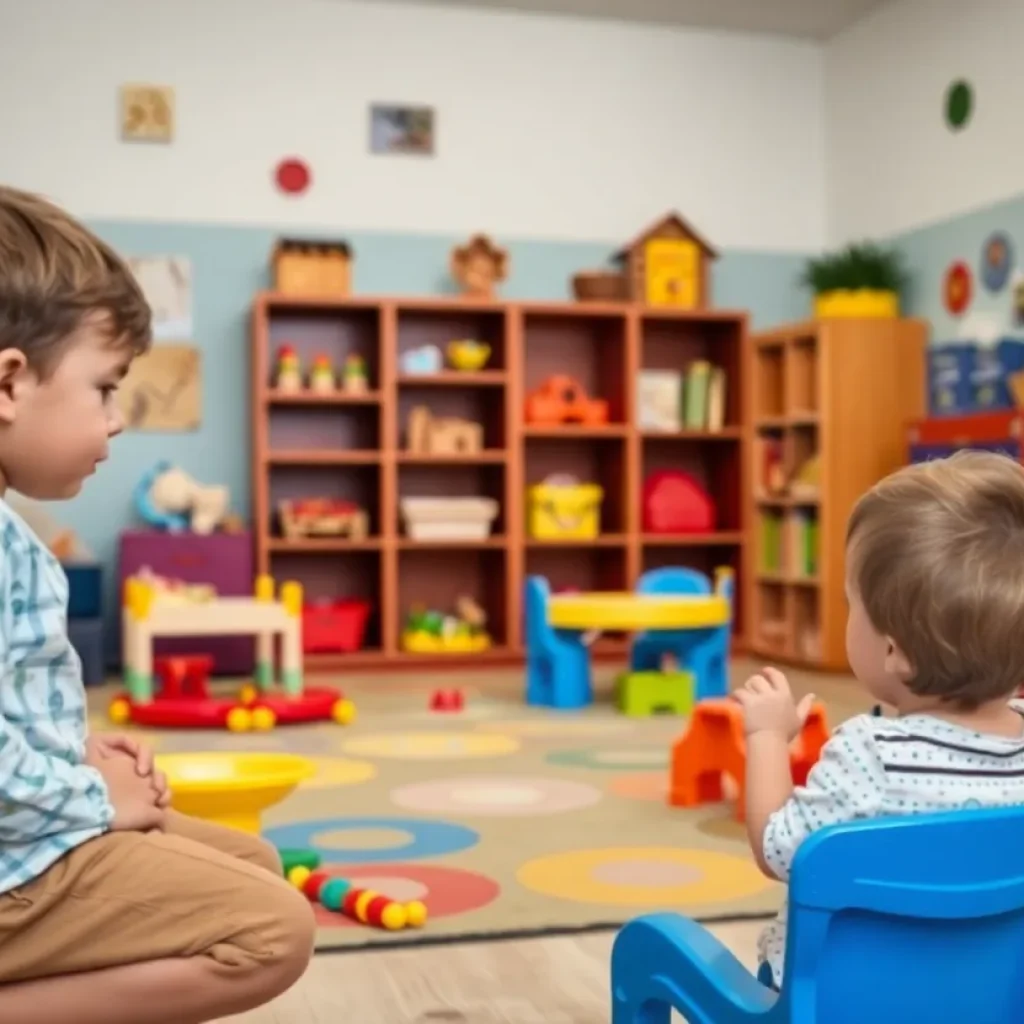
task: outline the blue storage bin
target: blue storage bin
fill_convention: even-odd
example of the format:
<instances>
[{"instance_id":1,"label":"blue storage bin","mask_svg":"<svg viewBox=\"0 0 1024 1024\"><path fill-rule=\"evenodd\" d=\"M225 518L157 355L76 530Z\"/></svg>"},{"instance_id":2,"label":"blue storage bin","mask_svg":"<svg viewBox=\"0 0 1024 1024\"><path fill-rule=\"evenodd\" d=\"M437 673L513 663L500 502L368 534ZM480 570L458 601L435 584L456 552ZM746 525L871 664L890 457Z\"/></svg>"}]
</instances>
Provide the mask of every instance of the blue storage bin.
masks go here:
<instances>
[{"instance_id":1,"label":"blue storage bin","mask_svg":"<svg viewBox=\"0 0 1024 1024\"><path fill-rule=\"evenodd\" d=\"M82 671L83 681L86 686L101 685L105 680L106 675L103 621L101 617L71 619L68 623L68 636L82 663Z\"/></svg>"},{"instance_id":2,"label":"blue storage bin","mask_svg":"<svg viewBox=\"0 0 1024 1024\"><path fill-rule=\"evenodd\" d=\"M69 602L68 615L69 619L91 619L102 615L102 569L99 564L85 563L65 563L63 567L69 582Z\"/></svg>"},{"instance_id":3,"label":"blue storage bin","mask_svg":"<svg viewBox=\"0 0 1024 1024\"><path fill-rule=\"evenodd\" d=\"M973 411L973 400L971 379L975 360L975 346L967 341L931 346L928 351L929 411L932 416L962 415Z\"/></svg>"}]
</instances>

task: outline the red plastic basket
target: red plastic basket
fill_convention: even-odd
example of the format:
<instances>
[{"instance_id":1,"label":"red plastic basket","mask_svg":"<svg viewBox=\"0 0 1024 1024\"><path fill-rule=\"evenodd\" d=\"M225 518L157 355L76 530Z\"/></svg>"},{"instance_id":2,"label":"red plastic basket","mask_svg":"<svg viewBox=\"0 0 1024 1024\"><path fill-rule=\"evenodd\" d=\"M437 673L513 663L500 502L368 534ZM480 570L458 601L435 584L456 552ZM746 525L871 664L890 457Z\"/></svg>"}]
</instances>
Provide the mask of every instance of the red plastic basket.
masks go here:
<instances>
[{"instance_id":1,"label":"red plastic basket","mask_svg":"<svg viewBox=\"0 0 1024 1024\"><path fill-rule=\"evenodd\" d=\"M350 653L358 651L362 647L370 608L369 602L355 599L321 602L303 605L303 650L308 653Z\"/></svg>"}]
</instances>

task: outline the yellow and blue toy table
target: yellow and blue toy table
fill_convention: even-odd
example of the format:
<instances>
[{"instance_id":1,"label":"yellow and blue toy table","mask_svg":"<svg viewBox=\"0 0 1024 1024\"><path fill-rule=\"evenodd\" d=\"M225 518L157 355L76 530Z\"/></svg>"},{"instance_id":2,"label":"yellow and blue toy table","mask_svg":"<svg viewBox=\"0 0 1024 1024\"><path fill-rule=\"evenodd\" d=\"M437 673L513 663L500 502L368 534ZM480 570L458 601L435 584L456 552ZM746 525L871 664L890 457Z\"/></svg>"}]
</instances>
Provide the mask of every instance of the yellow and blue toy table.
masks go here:
<instances>
[{"instance_id":1,"label":"yellow and blue toy table","mask_svg":"<svg viewBox=\"0 0 1024 1024\"><path fill-rule=\"evenodd\" d=\"M590 657L584 634L598 632L657 633L668 637L686 637L686 667L697 681L697 698L720 695L726 679L725 665L731 628L733 577L729 570L718 571L714 593L593 592L552 595L547 579L535 575L526 579L525 604L527 663L527 704L567 709L587 706L592 700Z\"/></svg>"}]
</instances>

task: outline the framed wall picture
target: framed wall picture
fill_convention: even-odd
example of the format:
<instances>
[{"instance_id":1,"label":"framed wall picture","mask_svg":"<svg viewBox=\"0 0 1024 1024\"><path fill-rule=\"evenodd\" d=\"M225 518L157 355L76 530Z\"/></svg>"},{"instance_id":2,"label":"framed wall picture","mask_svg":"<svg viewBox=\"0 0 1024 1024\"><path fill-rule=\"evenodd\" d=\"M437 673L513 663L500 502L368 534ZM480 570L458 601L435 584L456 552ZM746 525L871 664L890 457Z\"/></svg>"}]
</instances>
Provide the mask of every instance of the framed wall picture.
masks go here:
<instances>
[{"instance_id":1,"label":"framed wall picture","mask_svg":"<svg viewBox=\"0 0 1024 1024\"><path fill-rule=\"evenodd\" d=\"M120 89L120 108L121 136L123 141L132 142L169 143L173 141L175 124L175 97L173 88L167 86L140 84L125 84Z\"/></svg>"},{"instance_id":2,"label":"framed wall picture","mask_svg":"<svg viewBox=\"0 0 1024 1024\"><path fill-rule=\"evenodd\" d=\"M375 154L399 154L429 156L435 154L435 112L432 107L379 104L372 104L370 110L370 140L371 152Z\"/></svg>"},{"instance_id":3,"label":"framed wall picture","mask_svg":"<svg viewBox=\"0 0 1024 1024\"><path fill-rule=\"evenodd\" d=\"M125 259L141 288L151 309L153 318L153 336L156 341L188 341L194 336L192 313L192 269L190 259L180 256L148 255L144 256L130 256Z\"/></svg>"},{"instance_id":4,"label":"framed wall picture","mask_svg":"<svg viewBox=\"0 0 1024 1024\"><path fill-rule=\"evenodd\" d=\"M193 345L153 345L150 351L136 358L116 394L117 403L129 430L172 432L189 432L199 428L201 420L201 362L199 350Z\"/></svg>"}]
</instances>

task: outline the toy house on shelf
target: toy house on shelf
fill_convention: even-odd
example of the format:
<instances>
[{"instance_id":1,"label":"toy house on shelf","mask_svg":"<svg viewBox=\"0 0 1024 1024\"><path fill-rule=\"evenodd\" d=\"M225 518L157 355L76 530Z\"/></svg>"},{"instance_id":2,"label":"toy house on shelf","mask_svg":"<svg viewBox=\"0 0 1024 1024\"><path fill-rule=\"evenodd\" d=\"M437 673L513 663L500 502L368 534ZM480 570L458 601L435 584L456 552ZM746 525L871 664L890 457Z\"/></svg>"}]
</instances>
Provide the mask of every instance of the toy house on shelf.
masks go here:
<instances>
[{"instance_id":1,"label":"toy house on shelf","mask_svg":"<svg viewBox=\"0 0 1024 1024\"><path fill-rule=\"evenodd\" d=\"M253 501L257 571L300 581L311 602L357 601L368 605L363 642L358 652L307 651L307 668L513 662L523 658L522 601L526 574L545 575L556 589L631 589L646 570L678 564L711 573L720 565L741 572L744 550L741 491L744 439L740 403L747 316L719 310L712 314L631 304L521 303L471 298L292 299L272 292L258 296L253 309ZM635 379L640 369L683 370L702 361L722 374L720 421L714 431L706 417L664 433L642 427ZM355 353L365 365L366 390L358 394L283 391L273 386L275 352L286 342L304 367L319 352L340 366ZM281 531L276 522L282 500L327 510L335 526L358 509L365 513L366 534ZM687 513L644 520L644 482L648 477L663 499L667 480L688 501ZM626 639L606 636L594 646L595 656L625 656ZM737 603L737 630L742 629L742 602Z\"/></svg>"},{"instance_id":2,"label":"toy house on shelf","mask_svg":"<svg viewBox=\"0 0 1024 1024\"><path fill-rule=\"evenodd\" d=\"M655 306L668 306L689 310L707 309L710 304L710 265L717 257L717 251L677 213L671 213L649 227L615 255L615 262L622 266L626 277L626 293L632 300Z\"/></svg>"},{"instance_id":3,"label":"toy house on shelf","mask_svg":"<svg viewBox=\"0 0 1024 1024\"><path fill-rule=\"evenodd\" d=\"M915 320L819 320L785 326L752 338L749 389L753 433L750 493L753 540L745 588L749 620L749 644L754 654L823 669L846 670L844 568L846 522L856 500L866 489L904 463L904 424L924 409L927 325Z\"/></svg>"}]
</instances>

